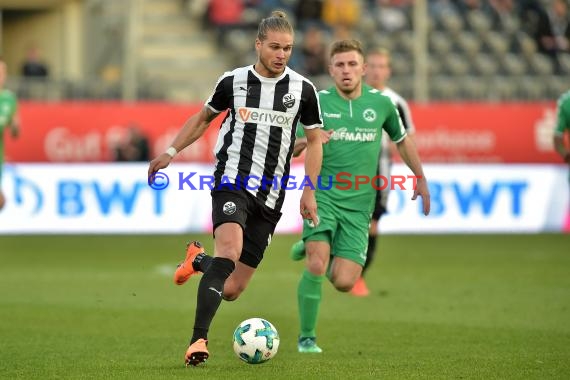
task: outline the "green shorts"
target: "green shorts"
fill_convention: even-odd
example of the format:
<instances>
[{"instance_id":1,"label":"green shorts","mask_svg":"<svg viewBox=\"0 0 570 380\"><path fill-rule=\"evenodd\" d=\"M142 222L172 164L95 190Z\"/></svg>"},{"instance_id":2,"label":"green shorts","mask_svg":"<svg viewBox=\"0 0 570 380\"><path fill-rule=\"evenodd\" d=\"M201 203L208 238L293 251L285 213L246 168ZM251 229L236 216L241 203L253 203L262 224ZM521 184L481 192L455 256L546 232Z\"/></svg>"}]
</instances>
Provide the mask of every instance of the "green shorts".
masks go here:
<instances>
[{"instance_id":1,"label":"green shorts","mask_svg":"<svg viewBox=\"0 0 570 380\"><path fill-rule=\"evenodd\" d=\"M309 226L308 220L304 220L302 237L304 241L326 241L331 247L331 255L344 258L363 266L366 261L368 242L368 234L370 222L370 212L343 209L336 206L332 206L321 202L318 206L318 211L320 222L318 226L313 228Z\"/></svg>"}]
</instances>

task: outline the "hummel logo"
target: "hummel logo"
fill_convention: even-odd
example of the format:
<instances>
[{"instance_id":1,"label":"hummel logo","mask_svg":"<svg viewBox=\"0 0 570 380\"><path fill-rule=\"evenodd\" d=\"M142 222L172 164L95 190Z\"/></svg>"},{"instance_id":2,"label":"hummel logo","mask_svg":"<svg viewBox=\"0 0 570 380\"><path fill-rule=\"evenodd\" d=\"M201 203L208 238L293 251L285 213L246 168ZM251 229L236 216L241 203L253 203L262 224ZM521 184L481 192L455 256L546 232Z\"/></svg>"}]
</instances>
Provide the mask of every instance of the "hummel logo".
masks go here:
<instances>
[{"instance_id":1,"label":"hummel logo","mask_svg":"<svg viewBox=\"0 0 570 380\"><path fill-rule=\"evenodd\" d=\"M222 291L218 291L218 290L212 287L209 287L209 290L211 290L219 294L220 297L222 297Z\"/></svg>"}]
</instances>

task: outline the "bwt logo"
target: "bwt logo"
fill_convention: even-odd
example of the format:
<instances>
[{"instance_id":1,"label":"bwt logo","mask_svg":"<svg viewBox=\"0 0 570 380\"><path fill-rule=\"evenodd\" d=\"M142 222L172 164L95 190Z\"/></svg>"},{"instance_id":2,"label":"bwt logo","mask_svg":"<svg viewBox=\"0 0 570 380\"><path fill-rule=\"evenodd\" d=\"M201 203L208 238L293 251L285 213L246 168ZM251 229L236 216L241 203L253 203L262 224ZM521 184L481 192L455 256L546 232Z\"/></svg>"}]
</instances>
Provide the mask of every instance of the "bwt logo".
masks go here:
<instances>
[{"instance_id":1,"label":"bwt logo","mask_svg":"<svg viewBox=\"0 0 570 380\"><path fill-rule=\"evenodd\" d=\"M143 203L143 196L148 190L147 184L141 181L126 183L122 181L114 181L109 184L105 184L95 181L62 180L57 182L56 197L57 213L62 216L80 216L88 212L91 205L90 200L94 199L98 213L104 216L108 216L114 213L119 213L125 215L130 215L135 213L136 206ZM151 190L151 197L152 210L154 215L160 215L164 213L164 193Z\"/></svg>"},{"instance_id":2,"label":"bwt logo","mask_svg":"<svg viewBox=\"0 0 570 380\"><path fill-rule=\"evenodd\" d=\"M6 174L12 175L13 185L14 201L17 206L22 207L25 205L32 205L31 210L32 215L38 214L44 206L44 195L39 185L30 178L20 175L15 169L10 166L7 166Z\"/></svg>"},{"instance_id":3,"label":"bwt logo","mask_svg":"<svg viewBox=\"0 0 570 380\"><path fill-rule=\"evenodd\" d=\"M110 181L93 178L84 180L69 178L62 178L46 181L31 175L27 175L17 170L12 166L6 166L6 173L5 189L10 195L10 201L20 215L26 214L37 217L43 214L53 213L61 217L80 217L95 214L103 216L123 215L127 216L135 214L137 210L148 209L154 215L161 215L165 213L165 193L149 189L147 182L139 180L131 181L116 179Z\"/></svg>"},{"instance_id":4,"label":"bwt logo","mask_svg":"<svg viewBox=\"0 0 570 380\"><path fill-rule=\"evenodd\" d=\"M301 190L307 187L312 189L327 190L335 189L340 190L360 190L371 186L374 190L395 189L404 190L408 189L415 190L417 186L417 181L420 177L409 175L395 175L389 176L377 175L373 177L365 175L353 175L347 172L341 172L333 176L318 176L316 184L307 176L298 177L294 176L270 177L251 175L243 177L238 176L235 180L222 176L218 184L213 175L200 175L195 172L186 173L178 172L178 190L209 190L225 188L255 190L259 189L266 190L270 189ZM170 178L165 173L155 172L148 179L148 185L155 190L164 190L170 185Z\"/></svg>"}]
</instances>

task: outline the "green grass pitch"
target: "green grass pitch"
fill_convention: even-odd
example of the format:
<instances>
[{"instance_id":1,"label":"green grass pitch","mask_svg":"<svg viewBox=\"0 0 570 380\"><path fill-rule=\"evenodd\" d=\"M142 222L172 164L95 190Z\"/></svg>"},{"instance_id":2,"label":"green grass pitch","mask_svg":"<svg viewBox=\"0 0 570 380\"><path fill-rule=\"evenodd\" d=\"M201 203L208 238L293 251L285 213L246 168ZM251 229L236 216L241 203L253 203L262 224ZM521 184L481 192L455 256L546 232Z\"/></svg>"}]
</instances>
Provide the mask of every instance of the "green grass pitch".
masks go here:
<instances>
[{"instance_id":1,"label":"green grass pitch","mask_svg":"<svg viewBox=\"0 0 570 380\"><path fill-rule=\"evenodd\" d=\"M184 256L184 241L198 237L211 252L212 240L209 235L177 236L0 236L0 379L9 379L415 379L570 379L570 237L566 235L541 235L478 235L386 236L380 240L378 257L367 277L372 296L361 299L337 292L325 282L318 335L324 354L304 355L296 353L297 324L296 288L303 264L288 260L288 248L299 236L276 236L249 288L236 302L222 304L209 335L211 356L205 367L184 368L183 357L192 328L197 277L180 287L171 282L175 266ZM247 365L236 358L231 347L233 330L243 319L256 316L264 317L276 325L282 339L277 357L261 365Z\"/></svg>"}]
</instances>

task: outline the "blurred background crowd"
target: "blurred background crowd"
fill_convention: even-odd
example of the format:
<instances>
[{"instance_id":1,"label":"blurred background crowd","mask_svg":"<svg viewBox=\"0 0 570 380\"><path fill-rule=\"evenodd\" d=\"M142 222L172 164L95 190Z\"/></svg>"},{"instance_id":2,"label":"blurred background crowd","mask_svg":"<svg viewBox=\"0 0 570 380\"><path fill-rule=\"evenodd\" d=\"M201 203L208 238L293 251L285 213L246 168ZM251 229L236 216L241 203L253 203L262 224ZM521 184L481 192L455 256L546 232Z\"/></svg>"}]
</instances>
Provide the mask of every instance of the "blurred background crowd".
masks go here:
<instances>
[{"instance_id":1,"label":"blurred background crowd","mask_svg":"<svg viewBox=\"0 0 570 380\"><path fill-rule=\"evenodd\" d=\"M318 88L330 85L327 71L329 42L341 38L358 38L368 46L384 46L392 51L393 87L409 100L426 101L449 100L454 101L473 100L490 101L555 99L570 84L570 13L568 0L221 0L0 0L1 16L1 52L9 66L9 87L15 90L20 98L41 100L102 99L186 101L202 101L207 97L216 78L226 69L255 63L254 43L258 21L276 8L286 11L296 27L296 47L289 66L313 79Z\"/></svg>"}]
</instances>

